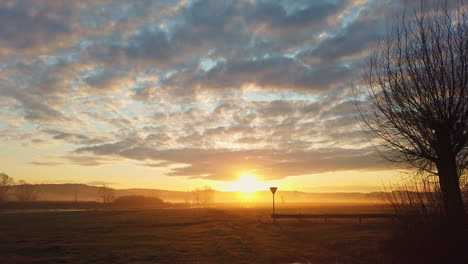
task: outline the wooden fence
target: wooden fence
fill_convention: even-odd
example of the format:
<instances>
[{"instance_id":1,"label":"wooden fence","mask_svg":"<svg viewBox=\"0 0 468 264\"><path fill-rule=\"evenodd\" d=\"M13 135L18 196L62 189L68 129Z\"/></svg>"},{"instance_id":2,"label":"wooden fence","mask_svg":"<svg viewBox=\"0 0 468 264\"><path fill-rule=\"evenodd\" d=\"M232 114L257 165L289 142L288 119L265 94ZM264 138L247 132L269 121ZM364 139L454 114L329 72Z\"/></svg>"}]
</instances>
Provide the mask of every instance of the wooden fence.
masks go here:
<instances>
[{"instance_id":1,"label":"wooden fence","mask_svg":"<svg viewBox=\"0 0 468 264\"><path fill-rule=\"evenodd\" d=\"M311 218L315 218L324 219L325 222L329 219L344 218L355 218L359 220L359 223L361 223L363 218L364 219L383 218L387 218L394 219L396 215L392 214L272 214L271 217L275 219L293 218L296 219Z\"/></svg>"}]
</instances>

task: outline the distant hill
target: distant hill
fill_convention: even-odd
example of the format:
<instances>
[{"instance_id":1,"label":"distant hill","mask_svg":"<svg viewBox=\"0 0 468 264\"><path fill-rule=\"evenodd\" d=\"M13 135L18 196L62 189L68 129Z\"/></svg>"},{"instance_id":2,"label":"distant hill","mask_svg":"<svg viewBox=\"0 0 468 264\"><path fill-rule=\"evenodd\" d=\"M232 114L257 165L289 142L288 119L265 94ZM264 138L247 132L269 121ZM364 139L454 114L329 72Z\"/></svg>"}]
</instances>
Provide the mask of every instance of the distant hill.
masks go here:
<instances>
[{"instance_id":1,"label":"distant hill","mask_svg":"<svg viewBox=\"0 0 468 264\"><path fill-rule=\"evenodd\" d=\"M277 203L288 203L307 202L311 203L316 202L375 202L380 201L383 193L379 192L365 193L354 192L348 193L313 193L294 191L283 191L279 190L275 195ZM79 201L99 201L99 186L94 186L83 184L35 184L38 192L38 200L49 201L75 201L75 199ZM130 189L114 189L115 197L119 197L133 195L141 195L160 198L165 201L170 202L184 202L193 199L193 194L190 192L153 189L134 188ZM250 201L245 197L251 197L253 201L263 203L270 203L272 198L270 191L259 191L249 195L245 195L239 192L231 192L213 191L213 202L222 203L233 203ZM12 195L15 187L14 186L10 192L10 198L14 199Z\"/></svg>"}]
</instances>

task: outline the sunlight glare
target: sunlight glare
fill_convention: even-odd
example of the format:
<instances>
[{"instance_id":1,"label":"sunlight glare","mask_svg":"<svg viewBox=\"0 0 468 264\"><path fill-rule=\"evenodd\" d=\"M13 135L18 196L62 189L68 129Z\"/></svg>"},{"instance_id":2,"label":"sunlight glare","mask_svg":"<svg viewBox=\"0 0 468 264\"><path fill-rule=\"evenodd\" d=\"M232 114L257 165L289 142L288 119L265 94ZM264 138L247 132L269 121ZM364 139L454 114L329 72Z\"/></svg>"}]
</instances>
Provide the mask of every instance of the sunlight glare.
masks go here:
<instances>
[{"instance_id":1,"label":"sunlight glare","mask_svg":"<svg viewBox=\"0 0 468 264\"><path fill-rule=\"evenodd\" d=\"M268 189L267 184L258 180L257 179L254 175L250 174L244 174L240 176L240 177L236 182L230 183L230 188L228 188L232 191L236 191L241 192L244 199L252 199L253 197L253 192L257 191L266 190Z\"/></svg>"}]
</instances>

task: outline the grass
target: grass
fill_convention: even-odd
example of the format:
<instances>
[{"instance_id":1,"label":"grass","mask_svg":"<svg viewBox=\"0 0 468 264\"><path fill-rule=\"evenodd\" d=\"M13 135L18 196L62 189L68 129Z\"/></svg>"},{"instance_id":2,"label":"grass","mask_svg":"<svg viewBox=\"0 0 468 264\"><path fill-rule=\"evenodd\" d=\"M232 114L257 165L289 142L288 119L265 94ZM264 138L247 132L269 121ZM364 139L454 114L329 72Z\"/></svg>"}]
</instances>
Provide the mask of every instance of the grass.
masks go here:
<instances>
[{"instance_id":1,"label":"grass","mask_svg":"<svg viewBox=\"0 0 468 264\"><path fill-rule=\"evenodd\" d=\"M377 244L388 236L388 223L384 221L367 221L360 225L354 220L310 221L282 220L275 225L271 223L269 208L215 209L175 209L100 211L55 212L31 213L0 213L0 255L3 263L295 263L375 263L379 261ZM318 209L308 208L307 212L318 210L322 212L336 213L337 208L326 206ZM366 212L375 210L360 208Z\"/></svg>"}]
</instances>

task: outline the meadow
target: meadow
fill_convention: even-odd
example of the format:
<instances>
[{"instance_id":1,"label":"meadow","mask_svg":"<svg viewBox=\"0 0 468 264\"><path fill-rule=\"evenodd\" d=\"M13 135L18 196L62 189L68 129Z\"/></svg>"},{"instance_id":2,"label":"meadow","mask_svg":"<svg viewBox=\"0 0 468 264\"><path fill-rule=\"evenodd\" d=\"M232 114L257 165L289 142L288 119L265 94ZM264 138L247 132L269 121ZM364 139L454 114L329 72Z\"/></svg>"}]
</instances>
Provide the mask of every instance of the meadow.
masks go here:
<instances>
[{"instance_id":1,"label":"meadow","mask_svg":"<svg viewBox=\"0 0 468 264\"><path fill-rule=\"evenodd\" d=\"M282 219L274 225L270 217L271 208L238 208L232 207L223 209L207 208L191 208L136 210L100 210L78 211L26 212L4 212L0 214L0 251L1 263L319 263L373 263L380 262L379 245L389 236L389 220L367 220L360 224L354 219L304 220ZM283 212L320 213L382 213L382 209L373 205L355 205L319 204L298 208L283 208Z\"/></svg>"}]
</instances>

